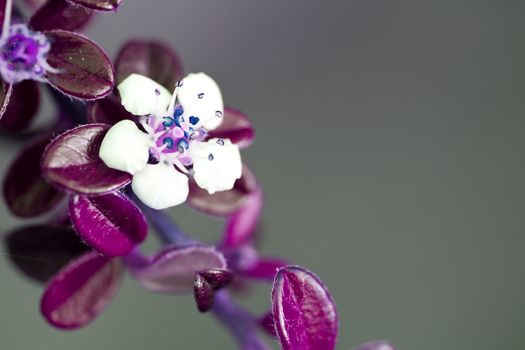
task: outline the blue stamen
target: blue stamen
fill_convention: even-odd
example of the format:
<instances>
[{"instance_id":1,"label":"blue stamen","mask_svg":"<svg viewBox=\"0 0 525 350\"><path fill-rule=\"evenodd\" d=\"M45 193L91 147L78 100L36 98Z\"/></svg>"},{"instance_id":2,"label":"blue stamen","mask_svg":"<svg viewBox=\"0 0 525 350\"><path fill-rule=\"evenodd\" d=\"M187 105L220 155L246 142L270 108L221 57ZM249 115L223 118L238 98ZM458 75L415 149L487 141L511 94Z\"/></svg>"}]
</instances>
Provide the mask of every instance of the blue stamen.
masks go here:
<instances>
[{"instance_id":1,"label":"blue stamen","mask_svg":"<svg viewBox=\"0 0 525 350\"><path fill-rule=\"evenodd\" d=\"M166 128L168 128L172 126L176 123L175 119L168 116L163 118L163 126Z\"/></svg>"},{"instance_id":2,"label":"blue stamen","mask_svg":"<svg viewBox=\"0 0 525 350\"><path fill-rule=\"evenodd\" d=\"M184 110L183 109L181 105L177 105L174 111L174 117L177 117L182 115Z\"/></svg>"},{"instance_id":3,"label":"blue stamen","mask_svg":"<svg viewBox=\"0 0 525 350\"><path fill-rule=\"evenodd\" d=\"M194 116L190 116L189 120L190 124L195 125L199 122L200 118Z\"/></svg>"},{"instance_id":4,"label":"blue stamen","mask_svg":"<svg viewBox=\"0 0 525 350\"><path fill-rule=\"evenodd\" d=\"M189 144L187 140L185 139L180 139L177 144L177 146L180 152L183 152L189 148Z\"/></svg>"},{"instance_id":5,"label":"blue stamen","mask_svg":"<svg viewBox=\"0 0 525 350\"><path fill-rule=\"evenodd\" d=\"M169 137L167 137L163 139L163 143L166 144L168 149L172 149L174 144L174 142L173 138Z\"/></svg>"}]
</instances>

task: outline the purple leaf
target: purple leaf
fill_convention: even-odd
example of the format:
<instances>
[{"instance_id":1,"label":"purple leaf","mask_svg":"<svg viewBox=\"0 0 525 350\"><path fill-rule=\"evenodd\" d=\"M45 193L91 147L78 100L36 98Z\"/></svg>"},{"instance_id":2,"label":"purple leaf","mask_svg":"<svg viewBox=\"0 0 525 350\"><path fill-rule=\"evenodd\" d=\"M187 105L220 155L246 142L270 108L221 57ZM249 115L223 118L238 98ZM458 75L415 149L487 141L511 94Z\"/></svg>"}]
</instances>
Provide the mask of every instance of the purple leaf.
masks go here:
<instances>
[{"instance_id":1,"label":"purple leaf","mask_svg":"<svg viewBox=\"0 0 525 350\"><path fill-rule=\"evenodd\" d=\"M225 107L223 120L219 127L209 132L209 138L219 138L230 139L232 143L237 144L242 149L248 147L253 143L255 136L255 132L249 119L241 112L232 108Z\"/></svg>"},{"instance_id":2,"label":"purple leaf","mask_svg":"<svg viewBox=\"0 0 525 350\"><path fill-rule=\"evenodd\" d=\"M55 185L77 193L91 195L105 194L127 185L131 180L130 174L108 168L103 162L98 155L101 142L110 126L103 124L88 124L70 130L60 135L51 142L46 149L42 158L42 168L45 177Z\"/></svg>"},{"instance_id":3,"label":"purple leaf","mask_svg":"<svg viewBox=\"0 0 525 350\"><path fill-rule=\"evenodd\" d=\"M70 228L55 226L35 225L37 226L28 226L17 230L6 237L5 242L7 249L9 258L18 269L27 276L41 282L46 282L60 269L73 259L88 251L90 249L80 241L74 231Z\"/></svg>"},{"instance_id":4,"label":"purple leaf","mask_svg":"<svg viewBox=\"0 0 525 350\"><path fill-rule=\"evenodd\" d=\"M49 323L58 328L65 329L74 329L84 326L94 320L107 306L115 294L122 280L124 269L121 259L111 259L101 256L95 252L90 252L71 262L64 268L51 280L44 293L41 302L41 310L43 315Z\"/></svg>"},{"instance_id":5,"label":"purple leaf","mask_svg":"<svg viewBox=\"0 0 525 350\"><path fill-rule=\"evenodd\" d=\"M32 9L36 9L42 6L46 3L46 0L22 0ZM3 9L4 8L3 5L1 5ZM3 0L4 2L6 1L4 0Z\"/></svg>"},{"instance_id":6,"label":"purple leaf","mask_svg":"<svg viewBox=\"0 0 525 350\"><path fill-rule=\"evenodd\" d=\"M59 203L64 196L64 194L46 182L42 176L40 165L40 160L46 146L49 142L50 137L47 136L38 140L24 148L14 161L9 168L5 177L3 190L6 203L11 212L20 217L31 217L39 215L46 212Z\"/></svg>"},{"instance_id":7,"label":"purple leaf","mask_svg":"<svg viewBox=\"0 0 525 350\"><path fill-rule=\"evenodd\" d=\"M49 0L34 13L30 20L29 25L32 29L39 31L60 29L73 31L84 27L90 20L92 12L82 7L76 6L69 3L65 0Z\"/></svg>"},{"instance_id":8,"label":"purple leaf","mask_svg":"<svg viewBox=\"0 0 525 350\"><path fill-rule=\"evenodd\" d=\"M110 94L114 86L114 76L111 61L104 51L95 43L87 38L78 34L61 30L46 31L45 33L53 42L47 59L49 64L60 71L56 73L47 72L46 78L52 85L63 93L71 96L77 98L90 100L102 98Z\"/></svg>"},{"instance_id":9,"label":"purple leaf","mask_svg":"<svg viewBox=\"0 0 525 350\"><path fill-rule=\"evenodd\" d=\"M201 312L206 312L210 310L213 305L213 301L215 292L213 288L201 275L197 275L195 280L194 287L194 298L196 302L198 310Z\"/></svg>"},{"instance_id":10,"label":"purple leaf","mask_svg":"<svg viewBox=\"0 0 525 350\"><path fill-rule=\"evenodd\" d=\"M12 93L10 101L0 122L1 128L12 132L19 132L28 128L36 114L39 106L39 91L37 83L35 81L25 80L13 86Z\"/></svg>"},{"instance_id":11,"label":"purple leaf","mask_svg":"<svg viewBox=\"0 0 525 350\"><path fill-rule=\"evenodd\" d=\"M122 0L68 0L71 1L71 2L90 9L102 11L113 11L117 9L120 4L121 4Z\"/></svg>"},{"instance_id":12,"label":"purple leaf","mask_svg":"<svg viewBox=\"0 0 525 350\"><path fill-rule=\"evenodd\" d=\"M137 119L123 107L121 103L120 97L115 94L111 94L106 98L91 102L88 107L88 120L93 123L104 123L109 125L113 125L122 120L128 119L131 120Z\"/></svg>"},{"instance_id":13,"label":"purple leaf","mask_svg":"<svg viewBox=\"0 0 525 350\"><path fill-rule=\"evenodd\" d=\"M191 179L189 183L190 187L190 191L187 200L187 204L193 208L203 213L215 216L229 216L242 208L252 193L258 189L258 186L255 177L246 165L244 165L242 177L235 182L233 189L226 191L222 191L210 194L205 190L201 188Z\"/></svg>"},{"instance_id":14,"label":"purple leaf","mask_svg":"<svg viewBox=\"0 0 525 350\"><path fill-rule=\"evenodd\" d=\"M4 114L9 103L12 92L12 85L7 83L0 78L0 119L2 118Z\"/></svg>"},{"instance_id":15,"label":"purple leaf","mask_svg":"<svg viewBox=\"0 0 525 350\"><path fill-rule=\"evenodd\" d=\"M226 269L226 262L222 254L210 247L202 246L193 246L167 248L150 258L146 264L142 266L130 266L130 269L135 278L146 288L157 292L183 294L192 292L197 272L212 269Z\"/></svg>"},{"instance_id":16,"label":"purple leaf","mask_svg":"<svg viewBox=\"0 0 525 350\"><path fill-rule=\"evenodd\" d=\"M259 324L263 330L265 330L267 334L273 337L277 337L277 335L275 327L275 323L273 318L273 314L270 310L269 312L259 319Z\"/></svg>"},{"instance_id":17,"label":"purple leaf","mask_svg":"<svg viewBox=\"0 0 525 350\"><path fill-rule=\"evenodd\" d=\"M198 272L197 274L205 280L214 290L218 290L223 288L230 284L233 278L233 274L230 270L224 269L220 269L216 268L214 269L210 269Z\"/></svg>"},{"instance_id":18,"label":"purple leaf","mask_svg":"<svg viewBox=\"0 0 525 350\"><path fill-rule=\"evenodd\" d=\"M255 279L266 280L274 280L276 274L279 269L289 264L285 261L281 259L273 258L263 258L258 260L255 264L246 269L241 271L242 275L248 277Z\"/></svg>"},{"instance_id":19,"label":"purple leaf","mask_svg":"<svg viewBox=\"0 0 525 350\"><path fill-rule=\"evenodd\" d=\"M136 245L140 243L146 238L148 229L146 219L138 207L130 200L120 192L116 191L106 195L93 197L73 196L70 201L69 206L70 217L74 227L79 236L90 246L101 254L112 257L127 255Z\"/></svg>"},{"instance_id":20,"label":"purple leaf","mask_svg":"<svg viewBox=\"0 0 525 350\"><path fill-rule=\"evenodd\" d=\"M393 345L386 341L372 341L360 345L353 349L356 350L396 350L396 349Z\"/></svg>"},{"instance_id":21,"label":"purple leaf","mask_svg":"<svg viewBox=\"0 0 525 350\"><path fill-rule=\"evenodd\" d=\"M331 350L335 348L338 327L336 307L325 285L312 273L300 267L294 266L289 266L279 270L275 279L272 292L272 310L280 343L283 350Z\"/></svg>"},{"instance_id":22,"label":"purple leaf","mask_svg":"<svg viewBox=\"0 0 525 350\"><path fill-rule=\"evenodd\" d=\"M259 187L249 195L246 200L243 207L229 217L226 223L222 246L229 248L236 247L249 242L256 230L262 210L263 199L262 198L262 191Z\"/></svg>"},{"instance_id":23,"label":"purple leaf","mask_svg":"<svg viewBox=\"0 0 525 350\"><path fill-rule=\"evenodd\" d=\"M0 0L0 23L3 23L4 17L5 16L6 0Z\"/></svg>"},{"instance_id":24,"label":"purple leaf","mask_svg":"<svg viewBox=\"0 0 525 350\"><path fill-rule=\"evenodd\" d=\"M174 89L176 82L182 79L182 66L177 54L166 45L162 43L154 41L131 41L122 47L115 62L117 83L121 82L131 74L136 73L146 76L164 86L170 91Z\"/></svg>"}]
</instances>

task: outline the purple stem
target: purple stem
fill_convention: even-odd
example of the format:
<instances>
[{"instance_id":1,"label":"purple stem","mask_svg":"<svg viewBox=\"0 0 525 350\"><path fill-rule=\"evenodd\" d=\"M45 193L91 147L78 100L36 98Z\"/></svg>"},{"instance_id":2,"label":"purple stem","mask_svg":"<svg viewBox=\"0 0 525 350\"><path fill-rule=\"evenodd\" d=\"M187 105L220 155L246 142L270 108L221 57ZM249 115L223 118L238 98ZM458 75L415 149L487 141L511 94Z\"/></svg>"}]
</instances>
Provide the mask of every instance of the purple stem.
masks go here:
<instances>
[{"instance_id":1,"label":"purple stem","mask_svg":"<svg viewBox=\"0 0 525 350\"><path fill-rule=\"evenodd\" d=\"M241 350L272 350L260 337L258 333L258 325L255 319L246 311L234 302L230 295L227 291L222 290L216 293L212 310L216 317L221 321L224 326L228 328L236 340ZM142 203L134 196L130 195L136 202L142 210L165 243L179 245L199 243L183 232L165 212L152 209L146 206ZM134 262L139 263L140 258L135 257Z\"/></svg>"}]
</instances>

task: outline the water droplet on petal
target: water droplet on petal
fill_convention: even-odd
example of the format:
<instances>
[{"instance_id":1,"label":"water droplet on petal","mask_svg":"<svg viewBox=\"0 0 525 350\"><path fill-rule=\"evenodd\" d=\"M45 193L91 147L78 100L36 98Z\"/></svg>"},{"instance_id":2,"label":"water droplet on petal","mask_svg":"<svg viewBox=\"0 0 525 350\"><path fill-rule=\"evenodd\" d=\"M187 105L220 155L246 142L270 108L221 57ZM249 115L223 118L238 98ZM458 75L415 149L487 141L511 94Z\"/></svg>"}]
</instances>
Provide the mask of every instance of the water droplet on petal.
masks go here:
<instances>
[{"instance_id":1,"label":"water droplet on petal","mask_svg":"<svg viewBox=\"0 0 525 350\"><path fill-rule=\"evenodd\" d=\"M197 95L199 99L202 99L204 97L204 93L200 93Z\"/></svg>"},{"instance_id":2,"label":"water droplet on petal","mask_svg":"<svg viewBox=\"0 0 525 350\"><path fill-rule=\"evenodd\" d=\"M209 160L212 161L214 160L214 158L213 154L210 153L208 157Z\"/></svg>"},{"instance_id":3,"label":"water droplet on petal","mask_svg":"<svg viewBox=\"0 0 525 350\"><path fill-rule=\"evenodd\" d=\"M216 117L221 118L222 118L223 114L221 111L216 111L215 113Z\"/></svg>"},{"instance_id":4,"label":"water droplet on petal","mask_svg":"<svg viewBox=\"0 0 525 350\"><path fill-rule=\"evenodd\" d=\"M223 139L219 139L215 142L221 146L224 146L225 143Z\"/></svg>"}]
</instances>

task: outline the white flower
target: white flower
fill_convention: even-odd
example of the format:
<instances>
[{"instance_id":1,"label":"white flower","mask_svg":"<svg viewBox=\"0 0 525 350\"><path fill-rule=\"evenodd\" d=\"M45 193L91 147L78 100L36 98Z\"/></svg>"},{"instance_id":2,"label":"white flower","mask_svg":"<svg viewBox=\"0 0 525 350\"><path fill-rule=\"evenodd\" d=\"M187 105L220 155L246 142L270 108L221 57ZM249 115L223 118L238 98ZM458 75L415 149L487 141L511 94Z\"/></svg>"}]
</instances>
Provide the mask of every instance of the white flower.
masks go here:
<instances>
[{"instance_id":1,"label":"white flower","mask_svg":"<svg viewBox=\"0 0 525 350\"><path fill-rule=\"evenodd\" d=\"M142 75L132 74L118 86L123 105L128 111L137 116L145 132L141 131L134 122L127 120L121 121L111 127L102 142L99 153L100 157L108 167L133 174L132 188L137 197L147 205L155 209L162 209L177 205L185 201L189 193L188 176L193 176L197 185L211 193L232 189L236 179L241 177L242 165L238 146L231 143L229 139L207 139L207 132L219 126L222 121L223 107L221 92L215 81L203 73L189 75L177 84L173 95L161 85Z\"/></svg>"}]
</instances>

